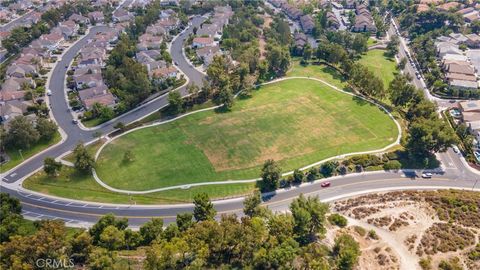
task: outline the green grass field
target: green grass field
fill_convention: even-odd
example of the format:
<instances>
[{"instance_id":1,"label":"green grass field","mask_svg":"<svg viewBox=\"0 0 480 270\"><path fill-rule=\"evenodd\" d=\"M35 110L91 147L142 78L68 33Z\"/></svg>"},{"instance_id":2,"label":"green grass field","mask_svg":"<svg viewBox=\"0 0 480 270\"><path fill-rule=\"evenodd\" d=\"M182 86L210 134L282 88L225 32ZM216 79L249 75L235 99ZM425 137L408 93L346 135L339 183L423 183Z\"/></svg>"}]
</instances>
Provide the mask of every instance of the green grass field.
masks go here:
<instances>
[{"instance_id":1,"label":"green grass field","mask_svg":"<svg viewBox=\"0 0 480 270\"><path fill-rule=\"evenodd\" d=\"M211 186L193 187L189 189L178 189L142 195L129 195L111 192L97 184L91 175L78 174L73 168L64 166L59 176L55 178L49 177L42 171L36 173L23 182L23 187L35 191L55 196L73 199L106 203L110 203L129 204L133 203L142 204L158 204L181 203L189 203L193 201L193 196L198 193L205 192L213 199L225 198L237 196L249 193L255 188L255 183L247 184L213 185Z\"/></svg>"},{"instance_id":2,"label":"green grass field","mask_svg":"<svg viewBox=\"0 0 480 270\"><path fill-rule=\"evenodd\" d=\"M318 65L310 64L306 66L299 65L301 61L297 60L292 62L292 66L288 73L287 72L287 77L293 77L297 76L317 78L321 79L339 88L346 91L347 83L344 77L335 69L325 65Z\"/></svg>"},{"instance_id":3,"label":"green grass field","mask_svg":"<svg viewBox=\"0 0 480 270\"><path fill-rule=\"evenodd\" d=\"M49 141L45 142L43 141L31 147L30 149L22 150L21 153L17 150L11 149L7 149L7 154L11 159L6 163L1 165L0 172L8 171L32 156L57 143L61 140L61 136L59 132L56 132L53 138Z\"/></svg>"},{"instance_id":4,"label":"green grass field","mask_svg":"<svg viewBox=\"0 0 480 270\"><path fill-rule=\"evenodd\" d=\"M389 84L394 78L396 73L397 73L395 60L393 58L389 58L384 55L385 51L376 49L374 50L369 50L366 54L362 56L359 62L367 67L377 76L383 81L385 88L388 88Z\"/></svg>"},{"instance_id":5,"label":"green grass field","mask_svg":"<svg viewBox=\"0 0 480 270\"><path fill-rule=\"evenodd\" d=\"M189 183L235 179L249 179L258 177L261 165L267 159L273 159L279 162L284 171L292 170L329 157L345 153L377 149L394 142L398 134L397 128L388 115L375 106L334 90L320 82L303 79L293 79L261 87L252 98L237 101L231 112L226 113L206 112L198 113L164 125L144 129L130 133L115 140L104 148L97 162L97 173L102 180L113 187L132 190L143 190ZM128 150L132 151L136 159L132 162L123 162L123 155Z\"/></svg>"}]
</instances>

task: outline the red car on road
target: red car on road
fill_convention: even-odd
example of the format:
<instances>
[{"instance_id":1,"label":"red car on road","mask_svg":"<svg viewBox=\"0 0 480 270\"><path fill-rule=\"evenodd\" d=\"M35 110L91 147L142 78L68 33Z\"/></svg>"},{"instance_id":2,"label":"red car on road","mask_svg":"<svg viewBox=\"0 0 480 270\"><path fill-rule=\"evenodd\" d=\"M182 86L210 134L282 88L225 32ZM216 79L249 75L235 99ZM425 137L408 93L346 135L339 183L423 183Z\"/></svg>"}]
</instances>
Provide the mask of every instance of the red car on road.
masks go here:
<instances>
[{"instance_id":1,"label":"red car on road","mask_svg":"<svg viewBox=\"0 0 480 270\"><path fill-rule=\"evenodd\" d=\"M321 185L321 187L328 187L332 184L329 182L323 182Z\"/></svg>"}]
</instances>

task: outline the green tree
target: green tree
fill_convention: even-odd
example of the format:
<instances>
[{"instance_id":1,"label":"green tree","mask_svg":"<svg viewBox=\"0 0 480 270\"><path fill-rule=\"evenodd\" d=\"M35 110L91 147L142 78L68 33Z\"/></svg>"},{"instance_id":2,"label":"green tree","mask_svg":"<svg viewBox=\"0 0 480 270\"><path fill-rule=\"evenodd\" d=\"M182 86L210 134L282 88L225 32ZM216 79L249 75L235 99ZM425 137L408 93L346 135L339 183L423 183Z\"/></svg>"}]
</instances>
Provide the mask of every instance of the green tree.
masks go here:
<instances>
[{"instance_id":1,"label":"green tree","mask_svg":"<svg viewBox=\"0 0 480 270\"><path fill-rule=\"evenodd\" d=\"M125 234L123 230L119 230L116 226L110 225L104 229L100 235L100 240L99 244L103 247L107 248L109 250L119 250L119 249L124 247L125 245Z\"/></svg>"},{"instance_id":2,"label":"green tree","mask_svg":"<svg viewBox=\"0 0 480 270\"><path fill-rule=\"evenodd\" d=\"M109 252L109 251L104 248L99 247L95 247L89 255L88 260L88 265L89 269L94 270L113 270L117 257L116 253Z\"/></svg>"},{"instance_id":3,"label":"green tree","mask_svg":"<svg viewBox=\"0 0 480 270\"><path fill-rule=\"evenodd\" d=\"M179 92L177 91L170 91L168 97L169 104L169 108L173 114L177 114L182 112L183 110L183 106L184 102Z\"/></svg>"},{"instance_id":4,"label":"green tree","mask_svg":"<svg viewBox=\"0 0 480 270\"><path fill-rule=\"evenodd\" d=\"M320 170L319 170L321 174L325 177L331 177L335 171L337 166L335 162L331 161L327 161L321 165Z\"/></svg>"},{"instance_id":5,"label":"green tree","mask_svg":"<svg viewBox=\"0 0 480 270\"><path fill-rule=\"evenodd\" d=\"M120 230L124 230L127 228L128 224L128 220L124 218L117 218L112 214L109 214L102 216L97 223L92 226L89 230L89 233L92 237L92 243L97 246L100 241L101 235L105 229L106 228L111 225L116 227L116 228Z\"/></svg>"},{"instance_id":6,"label":"green tree","mask_svg":"<svg viewBox=\"0 0 480 270\"><path fill-rule=\"evenodd\" d=\"M353 238L353 237L347 234L342 234L336 238L332 253L334 258L335 258L338 269L343 270L349 270L354 269L355 265L358 263L358 259L361 253L359 245Z\"/></svg>"},{"instance_id":7,"label":"green tree","mask_svg":"<svg viewBox=\"0 0 480 270\"><path fill-rule=\"evenodd\" d=\"M315 240L317 234L324 234L326 230L324 226L325 226L326 217L325 216L328 211L328 205L324 204L319 201L318 197L311 197L305 198L302 193L300 196L291 203L290 208L294 221L294 232L298 241L303 244L309 243Z\"/></svg>"},{"instance_id":8,"label":"green tree","mask_svg":"<svg viewBox=\"0 0 480 270\"><path fill-rule=\"evenodd\" d=\"M163 231L163 219L159 218L152 218L151 220L143 224L140 228L140 235L142 236L144 245L148 245L153 241L157 239L161 238Z\"/></svg>"},{"instance_id":9,"label":"green tree","mask_svg":"<svg viewBox=\"0 0 480 270\"><path fill-rule=\"evenodd\" d=\"M231 109L234 103L234 97L230 87L222 87L224 88L220 88L217 94L216 96L215 94L214 100L216 104L223 104L223 108L227 109L227 110Z\"/></svg>"},{"instance_id":10,"label":"green tree","mask_svg":"<svg viewBox=\"0 0 480 270\"><path fill-rule=\"evenodd\" d=\"M412 158L419 159L425 158L435 152L443 152L449 147L457 141L453 131L449 128L445 122L437 118L431 119L420 119L412 123L409 128L409 133L405 147Z\"/></svg>"},{"instance_id":11,"label":"green tree","mask_svg":"<svg viewBox=\"0 0 480 270\"><path fill-rule=\"evenodd\" d=\"M199 193L194 196L194 210L193 215L196 221L199 222L197 221L213 220L216 214L216 211L214 207L212 202L210 200L208 194L204 193Z\"/></svg>"},{"instance_id":12,"label":"green tree","mask_svg":"<svg viewBox=\"0 0 480 270\"><path fill-rule=\"evenodd\" d=\"M177 214L176 220L176 224L178 228L181 232L185 232L187 230L194 224L193 219L193 214L191 213L185 212L187 213L181 213Z\"/></svg>"},{"instance_id":13,"label":"green tree","mask_svg":"<svg viewBox=\"0 0 480 270\"><path fill-rule=\"evenodd\" d=\"M91 155L86 149L82 142L77 145L73 151L73 154L75 159L74 164L75 168L81 172L86 173L91 171L91 170L95 165L95 161L93 157Z\"/></svg>"},{"instance_id":14,"label":"green tree","mask_svg":"<svg viewBox=\"0 0 480 270\"><path fill-rule=\"evenodd\" d=\"M393 35L387 45L387 50L388 54L390 57L394 57L398 52L399 49L398 49L400 42L400 41L398 37L399 36Z\"/></svg>"},{"instance_id":15,"label":"green tree","mask_svg":"<svg viewBox=\"0 0 480 270\"><path fill-rule=\"evenodd\" d=\"M293 181L298 184L303 182L305 177L305 176L299 169L295 169L297 170L294 170L293 175Z\"/></svg>"},{"instance_id":16,"label":"green tree","mask_svg":"<svg viewBox=\"0 0 480 270\"><path fill-rule=\"evenodd\" d=\"M400 107L404 107L416 99L418 94L418 90L414 86L410 84L408 78L403 75L397 75L394 79L390 84L388 89L390 102L396 106Z\"/></svg>"},{"instance_id":17,"label":"green tree","mask_svg":"<svg viewBox=\"0 0 480 270\"><path fill-rule=\"evenodd\" d=\"M244 207L243 211L245 215L249 216L250 217L259 216L263 214L263 209L261 205L262 200L260 191L255 191L254 193L246 197L245 198L243 203Z\"/></svg>"},{"instance_id":18,"label":"green tree","mask_svg":"<svg viewBox=\"0 0 480 270\"><path fill-rule=\"evenodd\" d=\"M60 171L62 167L62 163L60 162L55 161L55 159L51 157L48 157L44 159L44 165L43 169L46 174L52 177L53 177L57 176Z\"/></svg>"},{"instance_id":19,"label":"green tree","mask_svg":"<svg viewBox=\"0 0 480 270\"><path fill-rule=\"evenodd\" d=\"M0 243L2 243L9 240L10 236L17 234L22 220L21 211L22 208L20 202L17 198L12 197L7 193L0 193Z\"/></svg>"},{"instance_id":20,"label":"green tree","mask_svg":"<svg viewBox=\"0 0 480 270\"><path fill-rule=\"evenodd\" d=\"M56 133L58 129L58 126L51 120L42 117L38 117L36 123L36 128L39 134L41 139L45 141L49 141L53 138Z\"/></svg>"},{"instance_id":21,"label":"green tree","mask_svg":"<svg viewBox=\"0 0 480 270\"><path fill-rule=\"evenodd\" d=\"M5 145L8 147L12 147L18 149L28 149L39 140L40 136L38 132L35 128L33 122L28 118L24 116L18 116L11 120L9 124L9 128L5 138Z\"/></svg>"},{"instance_id":22,"label":"green tree","mask_svg":"<svg viewBox=\"0 0 480 270\"><path fill-rule=\"evenodd\" d=\"M0 258L0 264L2 269L33 269L32 267L38 259L62 260L66 258L68 263L69 252L68 243L66 238L67 232L63 222L56 220L44 220L37 223L38 228L36 232L30 235L24 236L19 235L11 237L9 242L3 243L0 247L2 255Z\"/></svg>"},{"instance_id":23,"label":"green tree","mask_svg":"<svg viewBox=\"0 0 480 270\"><path fill-rule=\"evenodd\" d=\"M290 53L287 47L286 46L282 46L270 44L268 44L267 47L266 60L267 60L270 71L276 73L274 74L282 75L286 73L290 64Z\"/></svg>"},{"instance_id":24,"label":"green tree","mask_svg":"<svg viewBox=\"0 0 480 270\"><path fill-rule=\"evenodd\" d=\"M89 255L92 251L93 247L92 243L92 239L88 231L84 231L77 233L70 242L71 248L71 258L74 259L75 263L80 264L81 264L85 263Z\"/></svg>"},{"instance_id":25,"label":"green tree","mask_svg":"<svg viewBox=\"0 0 480 270\"><path fill-rule=\"evenodd\" d=\"M262 180L261 187L263 191L270 191L274 190L278 187L278 183L281 177L281 169L275 161L271 159L265 161L262 168L260 177L261 176Z\"/></svg>"}]
</instances>

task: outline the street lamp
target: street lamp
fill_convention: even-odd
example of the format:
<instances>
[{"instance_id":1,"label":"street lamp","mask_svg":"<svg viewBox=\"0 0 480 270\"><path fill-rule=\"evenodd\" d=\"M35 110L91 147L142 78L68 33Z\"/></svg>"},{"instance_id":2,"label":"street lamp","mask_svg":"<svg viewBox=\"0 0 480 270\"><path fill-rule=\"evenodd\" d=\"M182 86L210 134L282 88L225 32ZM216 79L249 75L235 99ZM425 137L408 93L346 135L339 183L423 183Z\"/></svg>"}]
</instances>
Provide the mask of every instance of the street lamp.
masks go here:
<instances>
[{"instance_id":1,"label":"street lamp","mask_svg":"<svg viewBox=\"0 0 480 270\"><path fill-rule=\"evenodd\" d=\"M23 162L24 160L22 153L22 150L20 149L18 150L20 155L22 159Z\"/></svg>"}]
</instances>

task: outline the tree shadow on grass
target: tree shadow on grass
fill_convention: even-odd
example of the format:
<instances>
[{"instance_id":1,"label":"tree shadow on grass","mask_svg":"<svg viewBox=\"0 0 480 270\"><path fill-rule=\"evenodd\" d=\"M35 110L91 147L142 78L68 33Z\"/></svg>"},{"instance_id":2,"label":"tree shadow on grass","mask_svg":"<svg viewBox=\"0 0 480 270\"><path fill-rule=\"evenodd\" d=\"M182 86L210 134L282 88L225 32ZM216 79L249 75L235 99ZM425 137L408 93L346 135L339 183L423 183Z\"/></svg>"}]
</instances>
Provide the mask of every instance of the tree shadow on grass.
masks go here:
<instances>
[{"instance_id":1,"label":"tree shadow on grass","mask_svg":"<svg viewBox=\"0 0 480 270\"><path fill-rule=\"evenodd\" d=\"M353 96L352 99L357 105L363 106L371 104L370 102L366 101L366 100L361 98L357 96Z\"/></svg>"}]
</instances>

